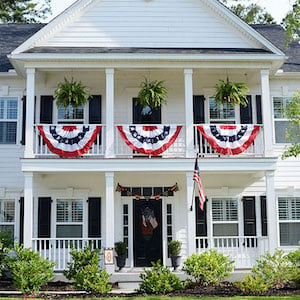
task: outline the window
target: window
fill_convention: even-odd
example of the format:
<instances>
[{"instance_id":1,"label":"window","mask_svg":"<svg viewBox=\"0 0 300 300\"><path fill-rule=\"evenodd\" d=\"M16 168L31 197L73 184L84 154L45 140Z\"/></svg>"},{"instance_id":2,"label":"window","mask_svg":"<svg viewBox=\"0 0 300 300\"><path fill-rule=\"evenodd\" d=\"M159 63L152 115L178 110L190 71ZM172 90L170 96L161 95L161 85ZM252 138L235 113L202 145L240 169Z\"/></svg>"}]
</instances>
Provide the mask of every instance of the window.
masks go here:
<instances>
[{"instance_id":1,"label":"window","mask_svg":"<svg viewBox=\"0 0 300 300\"><path fill-rule=\"evenodd\" d=\"M6 97L0 97L0 144L16 144L17 127L18 111L18 98Z\"/></svg>"},{"instance_id":2,"label":"window","mask_svg":"<svg viewBox=\"0 0 300 300\"><path fill-rule=\"evenodd\" d=\"M61 106L58 109L58 121L59 125L61 123L67 124L72 123L82 124L84 121L84 106L80 106L75 108L70 105L65 109Z\"/></svg>"},{"instance_id":3,"label":"window","mask_svg":"<svg viewBox=\"0 0 300 300\"><path fill-rule=\"evenodd\" d=\"M217 123L234 124L235 122L235 107L228 103L217 103L214 98L209 98L209 103L210 119L210 123Z\"/></svg>"},{"instance_id":4,"label":"window","mask_svg":"<svg viewBox=\"0 0 300 300\"><path fill-rule=\"evenodd\" d=\"M213 231L213 236L238 236L238 203L237 199L226 198L222 199L218 199L214 198L212 201L212 209Z\"/></svg>"},{"instance_id":5,"label":"window","mask_svg":"<svg viewBox=\"0 0 300 300\"><path fill-rule=\"evenodd\" d=\"M290 98L288 97L274 97L273 100L274 117L275 127L275 139L276 143L285 143L296 142L300 142L300 139L296 138L296 137L292 140L287 140L286 137L286 131L288 127L289 123L289 121L286 116L285 111L286 105L290 102ZM295 130L297 129L296 127Z\"/></svg>"},{"instance_id":6,"label":"window","mask_svg":"<svg viewBox=\"0 0 300 300\"><path fill-rule=\"evenodd\" d=\"M279 222L280 230L280 246L297 246L300 239L300 197L279 197L278 200Z\"/></svg>"},{"instance_id":7,"label":"window","mask_svg":"<svg viewBox=\"0 0 300 300\"><path fill-rule=\"evenodd\" d=\"M65 238L82 237L83 227L83 200L65 199L57 199L56 204L56 238Z\"/></svg>"},{"instance_id":8,"label":"window","mask_svg":"<svg viewBox=\"0 0 300 300\"><path fill-rule=\"evenodd\" d=\"M0 230L3 231L9 230L12 232L12 236L14 236L15 215L15 201L13 200L0 199Z\"/></svg>"}]
</instances>

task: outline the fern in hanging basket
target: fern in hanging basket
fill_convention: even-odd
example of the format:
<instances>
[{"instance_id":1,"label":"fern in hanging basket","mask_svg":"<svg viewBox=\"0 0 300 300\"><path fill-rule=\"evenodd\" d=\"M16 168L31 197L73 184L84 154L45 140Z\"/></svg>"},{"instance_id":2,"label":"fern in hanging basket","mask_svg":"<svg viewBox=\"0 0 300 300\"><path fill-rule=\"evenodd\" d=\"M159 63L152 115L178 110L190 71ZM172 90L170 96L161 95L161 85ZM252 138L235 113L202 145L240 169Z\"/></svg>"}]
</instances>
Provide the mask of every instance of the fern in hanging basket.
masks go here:
<instances>
[{"instance_id":1,"label":"fern in hanging basket","mask_svg":"<svg viewBox=\"0 0 300 300\"><path fill-rule=\"evenodd\" d=\"M56 102L57 107L63 106L65 110L70 105L73 107L77 107L83 105L85 105L90 95L89 94L86 86L83 85L81 81L75 81L73 77L70 82L68 79L64 78L64 81L59 83L58 84L57 88L54 93L54 98Z\"/></svg>"},{"instance_id":2,"label":"fern in hanging basket","mask_svg":"<svg viewBox=\"0 0 300 300\"><path fill-rule=\"evenodd\" d=\"M242 82L238 82L234 83L229 81L228 76L226 81L220 80L219 79L220 83L216 85L216 93L215 98L216 102L221 103L229 103L233 105L238 105L247 106L248 102L246 94L249 90L248 86L244 83Z\"/></svg>"},{"instance_id":3,"label":"fern in hanging basket","mask_svg":"<svg viewBox=\"0 0 300 300\"><path fill-rule=\"evenodd\" d=\"M139 91L137 104L142 105L140 106L145 107L149 106L152 108L158 108L167 103L166 99L168 91L168 89L163 85L165 81L156 81L158 80L148 81L145 77L145 81L140 84L140 91Z\"/></svg>"}]
</instances>

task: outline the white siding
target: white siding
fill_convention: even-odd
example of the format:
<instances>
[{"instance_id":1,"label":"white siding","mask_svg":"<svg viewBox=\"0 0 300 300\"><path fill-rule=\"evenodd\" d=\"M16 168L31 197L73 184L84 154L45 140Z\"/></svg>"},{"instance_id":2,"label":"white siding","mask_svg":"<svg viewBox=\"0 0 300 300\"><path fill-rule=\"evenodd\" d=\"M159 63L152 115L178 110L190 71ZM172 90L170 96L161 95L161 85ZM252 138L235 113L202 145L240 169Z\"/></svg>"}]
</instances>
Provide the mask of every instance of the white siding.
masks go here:
<instances>
[{"instance_id":1,"label":"white siding","mask_svg":"<svg viewBox=\"0 0 300 300\"><path fill-rule=\"evenodd\" d=\"M262 47L252 40L251 41L235 28L231 24L209 8L201 0L157 0L153 1L133 0L101 0L87 8L81 15L76 18L70 23L64 26L60 31L55 33L51 38L40 43L35 46L88 47L142 47L165 48L254 48Z\"/></svg>"}]
</instances>

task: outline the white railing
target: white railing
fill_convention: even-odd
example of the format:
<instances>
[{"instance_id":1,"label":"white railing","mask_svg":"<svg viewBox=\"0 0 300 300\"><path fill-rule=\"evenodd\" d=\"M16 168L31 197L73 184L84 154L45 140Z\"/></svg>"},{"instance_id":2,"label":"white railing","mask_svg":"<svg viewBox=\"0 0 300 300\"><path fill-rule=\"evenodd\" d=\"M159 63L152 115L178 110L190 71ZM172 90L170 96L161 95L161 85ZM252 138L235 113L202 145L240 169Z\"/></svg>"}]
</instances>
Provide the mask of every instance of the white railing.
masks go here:
<instances>
[{"instance_id":1,"label":"white railing","mask_svg":"<svg viewBox=\"0 0 300 300\"><path fill-rule=\"evenodd\" d=\"M39 157L59 157L59 156L51 152L44 141L42 136L41 135L37 126L39 125L34 125L34 154ZM84 156L104 156L105 150L105 126L100 124L92 124L102 126L101 130L97 137L95 141L88 151ZM47 126L49 126L64 125L64 124L47 124ZM71 124L65 124L67 126L73 125ZM87 124L83 124L87 126L89 125Z\"/></svg>"},{"instance_id":2,"label":"white railing","mask_svg":"<svg viewBox=\"0 0 300 300\"><path fill-rule=\"evenodd\" d=\"M60 271L64 270L68 268L68 263L72 261L71 253L70 253L73 249L79 251L83 249L88 246L92 249L101 249L101 238L32 238L32 250L39 252L42 258L46 258L50 261L55 263L54 270L56 271Z\"/></svg>"},{"instance_id":3,"label":"white railing","mask_svg":"<svg viewBox=\"0 0 300 300\"><path fill-rule=\"evenodd\" d=\"M137 152L132 150L125 142L122 138L117 128L117 126L125 126L127 127L131 124L120 124L115 126L115 142L114 140L115 146L115 155L118 157L130 158L137 157L151 157L151 156L140 153ZM158 157L166 158L185 157L186 150L185 139L185 127L181 125L183 127L182 128L177 138L173 144L164 152ZM145 126L160 126L161 124L160 125L154 124L142 124ZM176 124L176 126L181 126L178 124Z\"/></svg>"},{"instance_id":4,"label":"white railing","mask_svg":"<svg viewBox=\"0 0 300 300\"><path fill-rule=\"evenodd\" d=\"M202 134L197 128L197 125L194 125L194 140L195 152L201 157L227 157L227 155L223 155L215 151L212 147L207 141ZM239 157L244 156L244 157L253 156L263 156L264 154L264 141L263 134L264 134L262 125L257 125L260 127L257 136L255 140L250 146L247 150L237 156ZM214 124L210 124L208 125L212 125Z\"/></svg>"},{"instance_id":5,"label":"white railing","mask_svg":"<svg viewBox=\"0 0 300 300\"><path fill-rule=\"evenodd\" d=\"M268 243L268 237L248 236L227 236L221 237L196 237L196 252L201 253L210 249L215 249L219 252L230 257L235 263L235 268L241 269L246 268L251 268L259 257L269 250Z\"/></svg>"}]
</instances>

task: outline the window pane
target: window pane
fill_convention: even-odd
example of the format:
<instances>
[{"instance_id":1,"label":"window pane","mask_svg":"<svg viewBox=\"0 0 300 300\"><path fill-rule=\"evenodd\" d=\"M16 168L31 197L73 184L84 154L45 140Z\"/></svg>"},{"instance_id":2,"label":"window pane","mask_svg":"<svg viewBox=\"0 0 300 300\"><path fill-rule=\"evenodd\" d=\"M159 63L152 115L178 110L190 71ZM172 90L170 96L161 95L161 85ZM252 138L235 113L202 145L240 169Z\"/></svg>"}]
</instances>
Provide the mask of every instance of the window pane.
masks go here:
<instances>
[{"instance_id":1,"label":"window pane","mask_svg":"<svg viewBox=\"0 0 300 300\"><path fill-rule=\"evenodd\" d=\"M81 200L66 200L58 199L57 201L56 214L56 218L57 222L65 222L69 223L76 222L82 222L83 220L83 201Z\"/></svg>"},{"instance_id":2,"label":"window pane","mask_svg":"<svg viewBox=\"0 0 300 300\"><path fill-rule=\"evenodd\" d=\"M11 233L11 238L14 238L14 225L0 225L0 231L10 231Z\"/></svg>"},{"instance_id":3,"label":"window pane","mask_svg":"<svg viewBox=\"0 0 300 300\"><path fill-rule=\"evenodd\" d=\"M18 109L18 99L16 98L11 98L1 97L0 100L0 120L3 119L8 119L15 120L17 119Z\"/></svg>"},{"instance_id":4,"label":"window pane","mask_svg":"<svg viewBox=\"0 0 300 300\"><path fill-rule=\"evenodd\" d=\"M1 200L0 203L0 222L3 223L13 223L15 219L15 205L14 200Z\"/></svg>"},{"instance_id":5,"label":"window pane","mask_svg":"<svg viewBox=\"0 0 300 300\"><path fill-rule=\"evenodd\" d=\"M281 119L286 118L285 114L285 110L286 106L290 101L290 98L286 97L287 98L281 97L274 97L273 100L274 114L274 118L277 119Z\"/></svg>"},{"instance_id":6,"label":"window pane","mask_svg":"<svg viewBox=\"0 0 300 300\"><path fill-rule=\"evenodd\" d=\"M82 237L82 225L57 225L56 228L56 237L59 238L71 238L78 237L78 238Z\"/></svg>"},{"instance_id":7,"label":"window pane","mask_svg":"<svg viewBox=\"0 0 300 300\"><path fill-rule=\"evenodd\" d=\"M238 224L214 224L213 227L213 236L238 236Z\"/></svg>"},{"instance_id":8,"label":"window pane","mask_svg":"<svg viewBox=\"0 0 300 300\"><path fill-rule=\"evenodd\" d=\"M300 241L300 223L281 223L280 226L280 245L283 246L297 246L299 241Z\"/></svg>"},{"instance_id":9,"label":"window pane","mask_svg":"<svg viewBox=\"0 0 300 300\"><path fill-rule=\"evenodd\" d=\"M66 110L62 107L62 106L58 108L58 119L61 120L75 119L76 120L83 120L84 116L84 107L82 106L75 108L71 106L68 106Z\"/></svg>"},{"instance_id":10,"label":"window pane","mask_svg":"<svg viewBox=\"0 0 300 300\"><path fill-rule=\"evenodd\" d=\"M17 122L1 122L0 120L0 144L15 144L16 142L16 136L17 126Z\"/></svg>"},{"instance_id":11,"label":"window pane","mask_svg":"<svg viewBox=\"0 0 300 300\"><path fill-rule=\"evenodd\" d=\"M234 107L231 104L227 103L221 104L216 102L214 98L209 98L210 112L210 119L235 119L235 111Z\"/></svg>"},{"instance_id":12,"label":"window pane","mask_svg":"<svg viewBox=\"0 0 300 300\"><path fill-rule=\"evenodd\" d=\"M281 197L278 199L279 219L280 220L300 220L300 197L291 197L289 198Z\"/></svg>"},{"instance_id":13,"label":"window pane","mask_svg":"<svg viewBox=\"0 0 300 300\"><path fill-rule=\"evenodd\" d=\"M232 199L226 198L228 199L213 199L212 202L212 209L213 221L237 221L238 219L238 206L237 201L236 199Z\"/></svg>"},{"instance_id":14,"label":"window pane","mask_svg":"<svg viewBox=\"0 0 300 300\"><path fill-rule=\"evenodd\" d=\"M300 139L295 136L292 140L288 140L286 137L286 133L289 123L289 121L275 121L275 137L276 143L289 143L300 142ZM297 134L299 130L296 124L294 127L293 125L293 133L294 131L296 135Z\"/></svg>"}]
</instances>

